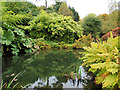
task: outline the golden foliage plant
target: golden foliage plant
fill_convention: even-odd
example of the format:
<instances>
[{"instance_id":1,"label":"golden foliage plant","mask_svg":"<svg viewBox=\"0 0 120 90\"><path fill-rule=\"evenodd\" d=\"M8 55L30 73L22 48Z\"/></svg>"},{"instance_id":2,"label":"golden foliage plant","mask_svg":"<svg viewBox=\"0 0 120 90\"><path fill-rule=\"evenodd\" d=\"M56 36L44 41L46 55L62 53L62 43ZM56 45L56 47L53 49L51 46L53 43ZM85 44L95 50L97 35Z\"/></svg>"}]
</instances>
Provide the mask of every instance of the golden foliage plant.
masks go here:
<instances>
[{"instance_id":1,"label":"golden foliage plant","mask_svg":"<svg viewBox=\"0 0 120 90\"><path fill-rule=\"evenodd\" d=\"M79 48L87 47L90 46L91 42L93 42L94 38L93 39L91 34L87 35L88 36L84 35L80 38L77 40L76 39L73 45L73 47L78 49Z\"/></svg>"},{"instance_id":2,"label":"golden foliage plant","mask_svg":"<svg viewBox=\"0 0 120 90\"><path fill-rule=\"evenodd\" d=\"M84 55L82 59L84 60L83 66L86 65L86 67L90 67L89 71L90 71L96 74L97 77L95 79L95 83L98 84L102 84L102 87L105 88L105 87L108 88L116 88L114 87L118 86L120 87L118 80L118 70L119 66L118 57L119 59L118 54L119 53L118 46L119 48L118 44L118 40L119 36L118 36L114 38L113 37L111 32L111 37L105 42L106 41L100 42L96 42L98 43L93 42L91 43L91 47L85 47L83 48L87 51L83 53L85 54Z\"/></svg>"}]
</instances>

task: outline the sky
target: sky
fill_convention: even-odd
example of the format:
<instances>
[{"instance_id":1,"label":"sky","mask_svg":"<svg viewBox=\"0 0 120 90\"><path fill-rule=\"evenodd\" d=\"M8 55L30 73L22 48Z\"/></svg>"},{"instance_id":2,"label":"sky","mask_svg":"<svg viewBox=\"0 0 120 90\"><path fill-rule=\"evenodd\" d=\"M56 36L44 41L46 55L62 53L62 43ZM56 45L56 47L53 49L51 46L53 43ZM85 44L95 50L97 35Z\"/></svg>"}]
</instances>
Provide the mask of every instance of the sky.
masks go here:
<instances>
[{"instance_id":1,"label":"sky","mask_svg":"<svg viewBox=\"0 0 120 90\"><path fill-rule=\"evenodd\" d=\"M108 9L109 1L110 0L65 0L67 1L67 5L75 8L75 10L79 13L80 19L82 19L90 13L95 13L96 15L105 14L105 13L108 14L109 12L109 7ZM36 3L36 0L27 0L33 2L34 4L38 6L45 5L45 0L38 0ZM48 2L48 6L52 6L50 5L55 4L54 0L47 0ZM116 0L116 1L120 1L120 0Z\"/></svg>"}]
</instances>

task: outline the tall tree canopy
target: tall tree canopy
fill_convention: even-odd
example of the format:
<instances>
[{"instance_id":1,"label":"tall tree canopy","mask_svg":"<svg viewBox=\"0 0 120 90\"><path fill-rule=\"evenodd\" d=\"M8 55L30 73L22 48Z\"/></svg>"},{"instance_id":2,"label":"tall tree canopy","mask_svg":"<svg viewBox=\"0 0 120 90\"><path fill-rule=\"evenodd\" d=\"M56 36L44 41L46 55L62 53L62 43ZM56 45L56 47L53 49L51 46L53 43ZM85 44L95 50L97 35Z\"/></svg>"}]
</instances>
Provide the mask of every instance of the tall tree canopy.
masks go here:
<instances>
[{"instance_id":1,"label":"tall tree canopy","mask_svg":"<svg viewBox=\"0 0 120 90\"><path fill-rule=\"evenodd\" d=\"M60 7L63 2L57 2L57 0L55 5L53 5L53 8L56 13L58 11Z\"/></svg>"},{"instance_id":2,"label":"tall tree canopy","mask_svg":"<svg viewBox=\"0 0 120 90\"><path fill-rule=\"evenodd\" d=\"M39 13L39 9L36 7L37 6L29 2L2 2L2 8L4 8L5 7L7 11L12 11L16 14L26 14L30 13L34 16L35 16Z\"/></svg>"},{"instance_id":3,"label":"tall tree canopy","mask_svg":"<svg viewBox=\"0 0 120 90\"><path fill-rule=\"evenodd\" d=\"M106 21L101 22L103 23L102 32L105 33L106 33L117 27L118 27L118 10L116 10L111 13L109 15L106 19Z\"/></svg>"},{"instance_id":4,"label":"tall tree canopy","mask_svg":"<svg viewBox=\"0 0 120 90\"><path fill-rule=\"evenodd\" d=\"M106 21L108 16L110 15L107 14L101 14L97 16L97 17L103 21Z\"/></svg>"},{"instance_id":5,"label":"tall tree canopy","mask_svg":"<svg viewBox=\"0 0 120 90\"><path fill-rule=\"evenodd\" d=\"M84 18L83 21L82 26L84 29L84 34L87 35L88 35L90 32L95 39L101 32L101 24L102 26L101 21L99 18L97 18L95 14L90 14Z\"/></svg>"},{"instance_id":6,"label":"tall tree canopy","mask_svg":"<svg viewBox=\"0 0 120 90\"><path fill-rule=\"evenodd\" d=\"M61 14L65 16L71 16L73 19L73 14L71 10L68 8L66 3L64 3L66 2L62 3L58 11L58 14Z\"/></svg>"},{"instance_id":7,"label":"tall tree canopy","mask_svg":"<svg viewBox=\"0 0 120 90\"><path fill-rule=\"evenodd\" d=\"M109 12L110 13L116 10L118 6L118 4L116 0L109 0L109 6L108 4Z\"/></svg>"},{"instance_id":8,"label":"tall tree canopy","mask_svg":"<svg viewBox=\"0 0 120 90\"><path fill-rule=\"evenodd\" d=\"M79 21L79 17L80 18L78 13L74 8L74 7L71 8L70 6L69 9L73 12L74 20L75 21Z\"/></svg>"}]
</instances>

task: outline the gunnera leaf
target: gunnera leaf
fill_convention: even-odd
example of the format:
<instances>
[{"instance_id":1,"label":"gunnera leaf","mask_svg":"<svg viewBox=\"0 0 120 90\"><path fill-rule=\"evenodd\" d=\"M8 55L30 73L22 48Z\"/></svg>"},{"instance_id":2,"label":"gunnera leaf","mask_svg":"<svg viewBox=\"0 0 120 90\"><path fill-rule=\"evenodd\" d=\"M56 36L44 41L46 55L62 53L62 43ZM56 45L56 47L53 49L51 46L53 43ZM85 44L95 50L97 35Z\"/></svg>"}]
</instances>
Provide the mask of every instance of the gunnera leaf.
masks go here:
<instances>
[{"instance_id":1,"label":"gunnera leaf","mask_svg":"<svg viewBox=\"0 0 120 90\"><path fill-rule=\"evenodd\" d=\"M2 37L2 44L10 45L14 39L14 35L13 30L12 32L9 28L8 31L5 31L4 29L4 33Z\"/></svg>"}]
</instances>

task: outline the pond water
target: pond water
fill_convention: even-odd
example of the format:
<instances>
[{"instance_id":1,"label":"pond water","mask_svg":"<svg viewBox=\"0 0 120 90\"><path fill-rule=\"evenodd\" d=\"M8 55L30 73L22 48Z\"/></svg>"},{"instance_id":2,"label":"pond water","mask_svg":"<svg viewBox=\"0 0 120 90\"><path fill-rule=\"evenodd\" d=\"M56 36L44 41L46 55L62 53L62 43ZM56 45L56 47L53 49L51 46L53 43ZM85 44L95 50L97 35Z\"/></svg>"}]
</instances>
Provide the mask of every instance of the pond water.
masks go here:
<instances>
[{"instance_id":1,"label":"pond water","mask_svg":"<svg viewBox=\"0 0 120 90\"><path fill-rule=\"evenodd\" d=\"M12 78L14 77L9 75L14 74L20 73L20 74L17 78L16 82L18 82L20 83L16 86L19 87L27 85L26 88L35 88L33 89L42 88L80 88L100 88L91 81L87 79L90 79L90 77L85 70L86 70L85 68L81 66L82 62L83 61L78 58L82 56L79 54L80 50L58 50L54 49L56 50L51 50L41 51L34 54L26 55L21 55L18 57L4 57L2 63L3 75L2 73L3 80L7 82L8 81ZM78 71L80 72L80 71L81 69L81 79L75 74L77 70ZM74 79L73 77L73 72L75 75Z\"/></svg>"}]
</instances>

